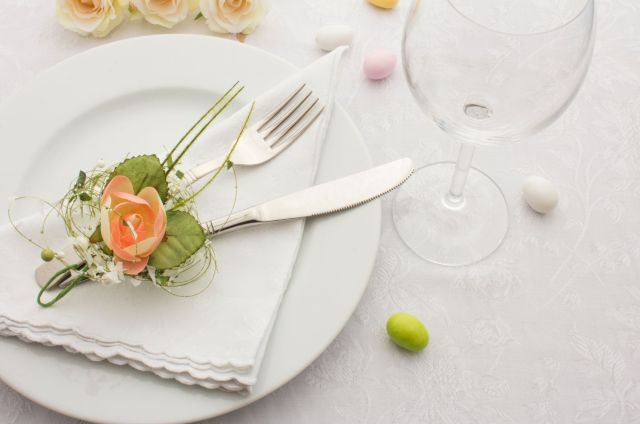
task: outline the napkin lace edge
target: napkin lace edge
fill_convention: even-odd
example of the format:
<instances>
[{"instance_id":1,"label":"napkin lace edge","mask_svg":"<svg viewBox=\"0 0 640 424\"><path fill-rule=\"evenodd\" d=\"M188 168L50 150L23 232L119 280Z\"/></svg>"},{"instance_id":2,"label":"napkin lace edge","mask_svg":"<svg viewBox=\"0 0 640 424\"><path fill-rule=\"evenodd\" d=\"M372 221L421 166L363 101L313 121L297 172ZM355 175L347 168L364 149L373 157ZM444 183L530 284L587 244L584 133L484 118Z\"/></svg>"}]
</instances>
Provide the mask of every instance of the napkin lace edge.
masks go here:
<instances>
[{"instance_id":1,"label":"napkin lace edge","mask_svg":"<svg viewBox=\"0 0 640 424\"><path fill-rule=\"evenodd\" d=\"M165 379L175 379L184 384L191 385L198 385L210 389L222 388L231 391L248 391L250 387L256 383L256 378L239 375L238 371L251 371L251 366L242 369L234 367L231 361L221 361L216 364L211 363L205 364L195 362L188 358L177 358L173 358L165 354L154 354L141 347L137 351L118 343L113 343L108 346L70 330L60 332L56 329L48 328L46 333L36 330L28 324L16 322L0 314L0 335L16 337L25 342L42 344L46 346L59 346L72 353L79 353L93 361L105 360L116 365L128 365L138 370L151 372ZM183 361L177 363L175 359ZM160 358L151 358L156 355Z\"/></svg>"}]
</instances>

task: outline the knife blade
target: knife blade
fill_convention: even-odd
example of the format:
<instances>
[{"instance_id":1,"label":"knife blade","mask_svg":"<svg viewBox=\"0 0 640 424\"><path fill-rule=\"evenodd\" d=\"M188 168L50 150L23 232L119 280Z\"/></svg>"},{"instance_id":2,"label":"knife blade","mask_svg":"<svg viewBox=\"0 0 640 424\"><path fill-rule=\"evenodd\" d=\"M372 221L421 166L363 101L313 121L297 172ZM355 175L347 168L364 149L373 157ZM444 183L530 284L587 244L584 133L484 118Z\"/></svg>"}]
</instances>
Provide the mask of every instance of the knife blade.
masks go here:
<instances>
[{"instance_id":1,"label":"knife blade","mask_svg":"<svg viewBox=\"0 0 640 424\"><path fill-rule=\"evenodd\" d=\"M321 184L290 194L274 199L231 215L207 222L205 227L209 235L218 234L254 224L317 216L339 212L356 207L375 199L398 187L409 178L413 171L412 159L404 158L362 172Z\"/></svg>"},{"instance_id":2,"label":"knife blade","mask_svg":"<svg viewBox=\"0 0 640 424\"><path fill-rule=\"evenodd\" d=\"M363 205L395 189L407 180L413 172L413 164L410 158L403 158L371 169L307 188L263 203L235 213L206 222L203 226L208 236L216 235L258 224L324 215L343 211ZM54 262L46 262L36 268L35 278L41 288L61 266ZM82 262L74 249L70 246L63 250L66 263ZM69 276L63 276L58 280L47 289L62 288Z\"/></svg>"}]
</instances>

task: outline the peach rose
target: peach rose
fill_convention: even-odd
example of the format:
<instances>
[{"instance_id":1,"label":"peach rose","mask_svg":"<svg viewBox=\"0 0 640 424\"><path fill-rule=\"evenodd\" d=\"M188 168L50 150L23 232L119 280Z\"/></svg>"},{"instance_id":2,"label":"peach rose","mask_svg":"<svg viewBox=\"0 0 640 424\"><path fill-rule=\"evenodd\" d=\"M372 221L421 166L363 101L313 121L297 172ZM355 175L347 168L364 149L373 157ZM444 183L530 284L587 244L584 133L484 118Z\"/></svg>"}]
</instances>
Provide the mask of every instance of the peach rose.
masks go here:
<instances>
[{"instance_id":1,"label":"peach rose","mask_svg":"<svg viewBox=\"0 0 640 424\"><path fill-rule=\"evenodd\" d=\"M267 0L200 0L199 4L201 13L206 19L208 26L213 32L239 34L237 33L249 34L255 30L268 11Z\"/></svg>"},{"instance_id":2,"label":"peach rose","mask_svg":"<svg viewBox=\"0 0 640 424\"><path fill-rule=\"evenodd\" d=\"M57 0L56 7L57 18L61 25L70 30L85 36L90 34L96 37L103 37L107 35L117 26L122 22L125 14L126 4L126 0Z\"/></svg>"},{"instance_id":3,"label":"peach rose","mask_svg":"<svg viewBox=\"0 0 640 424\"><path fill-rule=\"evenodd\" d=\"M144 187L138 194L134 194L132 183L126 176L115 176L109 183L102 194L101 203L101 234L106 245L113 251L116 262L122 262L125 274L136 275L145 269L151 254L158 246L164 237L167 221L166 214L161 200L155 188L151 187Z\"/></svg>"},{"instance_id":4,"label":"peach rose","mask_svg":"<svg viewBox=\"0 0 640 424\"><path fill-rule=\"evenodd\" d=\"M135 9L135 14L139 14L149 23L162 26L167 28L171 28L186 18L191 10L196 7L193 0L130 0L130 4Z\"/></svg>"}]
</instances>

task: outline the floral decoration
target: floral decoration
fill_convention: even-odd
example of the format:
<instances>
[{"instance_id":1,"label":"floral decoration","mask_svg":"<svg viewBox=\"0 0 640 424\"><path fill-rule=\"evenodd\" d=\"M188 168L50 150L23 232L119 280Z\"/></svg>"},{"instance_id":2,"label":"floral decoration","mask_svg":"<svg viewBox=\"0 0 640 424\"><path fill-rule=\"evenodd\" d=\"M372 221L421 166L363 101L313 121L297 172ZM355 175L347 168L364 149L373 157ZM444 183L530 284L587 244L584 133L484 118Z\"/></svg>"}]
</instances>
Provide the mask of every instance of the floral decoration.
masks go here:
<instances>
[{"instance_id":1,"label":"floral decoration","mask_svg":"<svg viewBox=\"0 0 640 424\"><path fill-rule=\"evenodd\" d=\"M210 31L223 34L232 34L243 36L252 33L259 25L269 9L268 0L56 0L56 13L59 23L65 28L84 36L105 37L128 17L132 20L144 19L148 23L170 29L189 18L197 20L203 17Z\"/></svg>"},{"instance_id":2,"label":"floral decoration","mask_svg":"<svg viewBox=\"0 0 640 424\"><path fill-rule=\"evenodd\" d=\"M42 224L43 230L51 216L60 216L74 250L82 261L69 264L64 254L38 242L22 232L12 217L12 205L9 209L9 218L16 231L31 243L41 249L40 256L45 261L58 260L62 266L40 290L37 300L42 307L51 306L84 280L92 280L107 284L130 283L134 285L150 282L173 294L181 295L173 289L207 279L206 289L215 275L215 258L210 238L213 234L207 233L198 217L196 199L225 169L233 172L232 155L249 121L253 108L251 108L235 141L219 168L196 188L186 181L180 166L182 159L204 131L229 105L243 89L236 83L201 117L166 155L163 159L153 154L129 157L117 164L107 167L102 162L87 170L82 170L66 194L56 202L41 201L50 207L50 212L46 214ZM44 301L43 296L49 287L62 280L69 282L52 300ZM28 197L24 196L14 199L18 201Z\"/></svg>"}]
</instances>

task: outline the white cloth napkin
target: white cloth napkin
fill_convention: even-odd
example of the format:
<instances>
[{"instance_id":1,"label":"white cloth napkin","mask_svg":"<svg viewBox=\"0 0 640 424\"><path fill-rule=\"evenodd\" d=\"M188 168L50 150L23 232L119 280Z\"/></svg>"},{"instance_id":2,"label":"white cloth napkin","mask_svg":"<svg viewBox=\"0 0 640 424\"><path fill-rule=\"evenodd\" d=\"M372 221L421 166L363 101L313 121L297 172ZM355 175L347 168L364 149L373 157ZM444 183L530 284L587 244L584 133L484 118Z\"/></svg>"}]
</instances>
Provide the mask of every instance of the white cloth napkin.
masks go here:
<instances>
[{"instance_id":1,"label":"white cloth napkin","mask_svg":"<svg viewBox=\"0 0 640 424\"><path fill-rule=\"evenodd\" d=\"M148 283L135 288L127 284L105 286L93 283L79 286L51 308L40 308L35 300L38 289L32 272L40 263L39 252L7 226L0 230L0 255L2 266L0 285L0 335L20 337L24 341L64 347L68 351L81 353L92 360L104 360L146 371L187 384L247 393L256 382L264 352L295 261L302 234L304 221L300 220L252 228L223 235L213 240L219 271L211 287L198 296L185 298L175 297ZM321 58L257 99L254 122L305 81L327 106L325 112L302 137L275 159L261 166L238 169L237 210L312 185L327 126L331 115L338 68L344 49L340 48ZM249 105L210 129L188 155L196 162L222 154L235 137L248 110ZM198 201L202 220L228 214L234 181L229 172L214 183ZM33 231L38 224L36 219L27 220L19 224L25 232ZM52 245L63 246L66 240L52 240Z\"/></svg>"}]
</instances>

